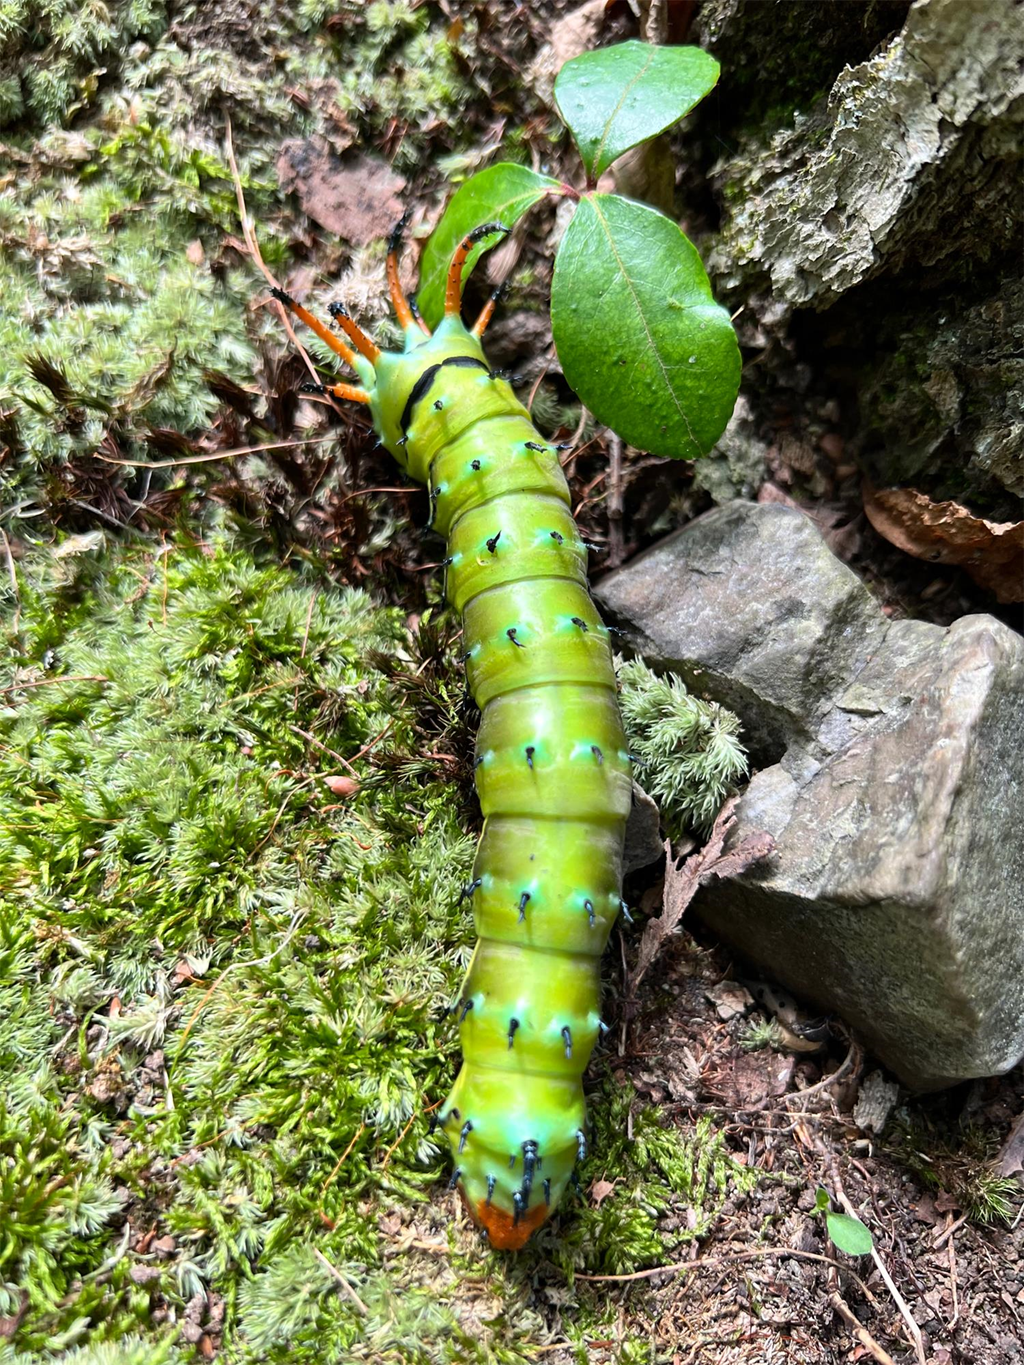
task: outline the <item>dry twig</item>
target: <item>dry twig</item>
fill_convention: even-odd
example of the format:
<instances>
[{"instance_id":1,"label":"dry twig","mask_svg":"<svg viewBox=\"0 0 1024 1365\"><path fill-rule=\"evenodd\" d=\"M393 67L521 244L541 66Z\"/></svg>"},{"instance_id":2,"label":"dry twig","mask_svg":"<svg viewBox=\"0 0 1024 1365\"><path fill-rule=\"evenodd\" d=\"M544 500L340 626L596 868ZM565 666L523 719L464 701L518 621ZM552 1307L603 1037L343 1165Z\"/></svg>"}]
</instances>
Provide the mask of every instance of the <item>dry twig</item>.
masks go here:
<instances>
[{"instance_id":1,"label":"dry twig","mask_svg":"<svg viewBox=\"0 0 1024 1365\"><path fill-rule=\"evenodd\" d=\"M829 1294L829 1301L836 1313L841 1317L854 1337L880 1365L895 1365L893 1358L875 1339L860 1322L836 1290L835 1290Z\"/></svg>"},{"instance_id":2,"label":"dry twig","mask_svg":"<svg viewBox=\"0 0 1024 1365\"><path fill-rule=\"evenodd\" d=\"M272 288L280 288L278 281L263 260L253 224L247 212L241 181L234 153L231 122L229 117L226 121L225 144L226 157L231 171L245 244L253 260ZM275 299L274 304L286 333L307 367L313 381L319 385L321 381L320 376L308 354L298 339L292 326L287 310L281 302Z\"/></svg>"},{"instance_id":3,"label":"dry twig","mask_svg":"<svg viewBox=\"0 0 1024 1365\"><path fill-rule=\"evenodd\" d=\"M664 907L661 915L648 921L642 936L636 965L628 983L627 998L634 1001L640 983L658 955L665 940L676 932L685 912L702 882L713 875L724 879L738 874L772 853L775 847L773 837L766 832L757 832L747 836L731 852L723 853L723 845L735 821L735 809L739 798L733 797L725 803L716 820L706 845L682 861L676 860L669 842L664 845L667 857L664 893Z\"/></svg>"},{"instance_id":4,"label":"dry twig","mask_svg":"<svg viewBox=\"0 0 1024 1365\"><path fill-rule=\"evenodd\" d=\"M337 439L333 434L319 437L309 437L271 442L221 451L190 456L183 456L173 459L149 462L119 459L103 455L98 451L93 452L95 458L109 464L138 469L153 470L226 460L231 458L259 453L263 451L283 449L301 446L320 444Z\"/></svg>"},{"instance_id":5,"label":"dry twig","mask_svg":"<svg viewBox=\"0 0 1024 1365\"><path fill-rule=\"evenodd\" d=\"M793 1258L818 1262L841 1270L856 1282L863 1292L867 1289L860 1277L848 1267L824 1255L786 1247L765 1247L752 1250L740 1251L719 1256L695 1258L687 1261L669 1264L627 1274L597 1275L578 1273L575 1278L591 1282L631 1282L649 1279L664 1273L679 1273L689 1269L726 1267L732 1264L769 1257Z\"/></svg>"},{"instance_id":6,"label":"dry twig","mask_svg":"<svg viewBox=\"0 0 1024 1365\"><path fill-rule=\"evenodd\" d=\"M6 532L0 529L0 536L2 536L7 565L16 607L12 630L16 634L19 628L21 612L21 602L17 575L11 547Z\"/></svg>"},{"instance_id":7,"label":"dry twig","mask_svg":"<svg viewBox=\"0 0 1024 1365\"><path fill-rule=\"evenodd\" d=\"M872 1244L871 1256L891 1296L902 1316L915 1351L918 1365L927 1365L921 1329L917 1324L910 1309L891 1276L877 1248ZM849 1216L860 1221L858 1213L846 1195L834 1158L831 1162L832 1178L837 1200Z\"/></svg>"},{"instance_id":8,"label":"dry twig","mask_svg":"<svg viewBox=\"0 0 1024 1365\"><path fill-rule=\"evenodd\" d=\"M617 568L622 564L624 557L623 514L623 440L615 433L609 430L609 478L607 502L608 532L608 568Z\"/></svg>"},{"instance_id":9,"label":"dry twig","mask_svg":"<svg viewBox=\"0 0 1024 1365\"><path fill-rule=\"evenodd\" d=\"M810 1095L828 1088L844 1076L851 1066L857 1051L857 1045L854 1040L850 1046L847 1056L835 1071L818 1082L806 1088L792 1092L782 1097L784 1104L791 1099L803 1100Z\"/></svg>"},{"instance_id":10,"label":"dry twig","mask_svg":"<svg viewBox=\"0 0 1024 1365\"><path fill-rule=\"evenodd\" d=\"M313 1253L318 1260L329 1272L352 1302L359 1312L364 1316L369 1315L369 1310L345 1276L338 1270L318 1248L312 1247Z\"/></svg>"}]
</instances>

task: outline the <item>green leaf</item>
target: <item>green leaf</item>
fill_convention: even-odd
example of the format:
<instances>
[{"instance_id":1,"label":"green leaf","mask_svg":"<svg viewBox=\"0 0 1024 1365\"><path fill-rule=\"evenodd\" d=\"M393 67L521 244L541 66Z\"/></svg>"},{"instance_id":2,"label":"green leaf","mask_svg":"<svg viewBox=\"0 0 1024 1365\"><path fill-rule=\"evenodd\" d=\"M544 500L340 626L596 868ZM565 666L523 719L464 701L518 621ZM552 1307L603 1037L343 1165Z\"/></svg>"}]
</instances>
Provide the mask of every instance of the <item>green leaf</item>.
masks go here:
<instances>
[{"instance_id":1,"label":"green leaf","mask_svg":"<svg viewBox=\"0 0 1024 1365\"><path fill-rule=\"evenodd\" d=\"M634 40L583 54L562 66L555 83L555 99L563 119L572 132L591 183L620 155L671 126L687 113L717 84L720 64L700 47L657 47Z\"/></svg>"},{"instance_id":2,"label":"green leaf","mask_svg":"<svg viewBox=\"0 0 1024 1365\"><path fill-rule=\"evenodd\" d=\"M458 245L468 232L489 221L499 221L509 228L545 194L561 187L561 182L513 163L499 163L480 172L464 183L449 202L440 222L429 239L422 258L417 302L423 317L431 327L436 326L443 314L446 275L452 257ZM480 243L470 252L463 270L463 278L467 279L486 246L495 244L492 238L489 243Z\"/></svg>"},{"instance_id":3,"label":"green leaf","mask_svg":"<svg viewBox=\"0 0 1024 1365\"><path fill-rule=\"evenodd\" d=\"M870 1254L873 1247L873 1239L870 1230L859 1219L841 1213L827 1212L826 1219L828 1235L837 1248L850 1255L859 1256Z\"/></svg>"},{"instance_id":4,"label":"green leaf","mask_svg":"<svg viewBox=\"0 0 1024 1365\"><path fill-rule=\"evenodd\" d=\"M553 335L565 378L593 414L632 446L660 455L693 460L709 452L727 424L738 392L741 363L737 341L727 312L714 302L707 276L695 248L672 221L648 206L616 196L585 195L564 236L555 263L551 308Z\"/></svg>"},{"instance_id":5,"label":"green leaf","mask_svg":"<svg viewBox=\"0 0 1024 1365\"><path fill-rule=\"evenodd\" d=\"M827 1212L831 1206L831 1198L827 1190L820 1186L816 1188L815 1209L816 1213Z\"/></svg>"}]
</instances>

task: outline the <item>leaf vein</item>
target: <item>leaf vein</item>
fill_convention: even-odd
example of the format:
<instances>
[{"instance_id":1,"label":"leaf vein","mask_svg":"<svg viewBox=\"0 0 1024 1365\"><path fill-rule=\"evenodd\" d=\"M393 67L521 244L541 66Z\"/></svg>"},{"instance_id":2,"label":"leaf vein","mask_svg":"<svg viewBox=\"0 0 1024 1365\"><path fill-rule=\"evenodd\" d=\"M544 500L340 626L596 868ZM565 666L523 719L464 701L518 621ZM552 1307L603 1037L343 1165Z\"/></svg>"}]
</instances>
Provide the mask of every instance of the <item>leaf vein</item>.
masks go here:
<instances>
[{"instance_id":1,"label":"leaf vein","mask_svg":"<svg viewBox=\"0 0 1024 1365\"><path fill-rule=\"evenodd\" d=\"M603 134L597 148L594 159L594 175L598 174L597 168L600 162L601 156L611 130L612 125L625 100L635 84L644 76L654 61L657 49L652 48L651 53L644 65L624 87L618 102L613 109L606 122Z\"/></svg>"}]
</instances>

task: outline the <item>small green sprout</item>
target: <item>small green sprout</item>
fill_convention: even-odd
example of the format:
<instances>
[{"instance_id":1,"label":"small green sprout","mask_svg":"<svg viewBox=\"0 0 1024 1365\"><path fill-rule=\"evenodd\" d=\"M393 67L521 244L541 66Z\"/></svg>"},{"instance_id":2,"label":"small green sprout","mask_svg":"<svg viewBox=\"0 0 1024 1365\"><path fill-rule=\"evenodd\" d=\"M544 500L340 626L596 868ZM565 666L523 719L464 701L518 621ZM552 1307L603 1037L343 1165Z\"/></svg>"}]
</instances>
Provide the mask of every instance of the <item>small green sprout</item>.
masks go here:
<instances>
[{"instance_id":1,"label":"small green sprout","mask_svg":"<svg viewBox=\"0 0 1024 1365\"><path fill-rule=\"evenodd\" d=\"M870 1254L873 1249L873 1237L866 1225L856 1217L831 1211L831 1196L824 1188L818 1187L816 1194L815 1211L825 1214L826 1226L829 1238L838 1249L851 1256L861 1256Z\"/></svg>"}]
</instances>

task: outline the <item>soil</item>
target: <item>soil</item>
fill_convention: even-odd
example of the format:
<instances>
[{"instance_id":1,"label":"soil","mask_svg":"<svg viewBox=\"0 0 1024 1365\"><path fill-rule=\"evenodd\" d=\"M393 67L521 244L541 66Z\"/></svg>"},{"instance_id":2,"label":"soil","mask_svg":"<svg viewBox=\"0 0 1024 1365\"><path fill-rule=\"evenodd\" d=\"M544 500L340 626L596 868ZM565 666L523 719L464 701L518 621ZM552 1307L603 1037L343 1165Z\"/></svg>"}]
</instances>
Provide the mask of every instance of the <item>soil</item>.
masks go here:
<instances>
[{"instance_id":1,"label":"soil","mask_svg":"<svg viewBox=\"0 0 1024 1365\"><path fill-rule=\"evenodd\" d=\"M886 1359L851 1336L850 1320L836 1311L836 1295L894 1361L1002 1365L1019 1360L1024 1336L1024 1218L1016 1207L1013 1226L979 1224L949 1187L958 1179L970 1181L970 1161L961 1151L940 1175L914 1151L915 1134L985 1132L994 1148L1020 1109L1021 1069L938 1096L901 1099L880 1137L858 1127L852 1116L863 1081L878 1067L834 1019L825 1051L817 1056L743 1048L753 1008L722 1018L733 1006L715 1007L708 993L737 970L718 945L684 937L662 961L657 978L644 981L648 1007L621 1045L618 1066L642 1097L687 1126L709 1113L739 1159L767 1175L750 1196L738 1200L700 1251L697 1264L648 1276L655 1293L642 1305L653 1340L672 1362L822 1362ZM876 1265L837 1253L813 1209L818 1186L844 1197L874 1232L876 1250L920 1330L923 1356L916 1354L899 1310Z\"/></svg>"}]
</instances>

